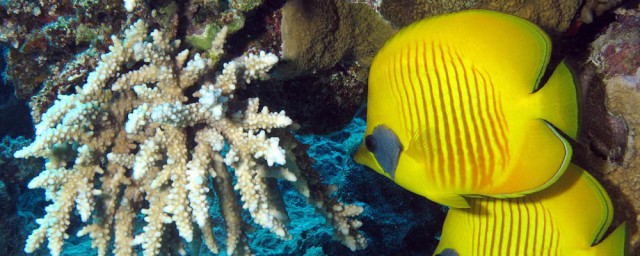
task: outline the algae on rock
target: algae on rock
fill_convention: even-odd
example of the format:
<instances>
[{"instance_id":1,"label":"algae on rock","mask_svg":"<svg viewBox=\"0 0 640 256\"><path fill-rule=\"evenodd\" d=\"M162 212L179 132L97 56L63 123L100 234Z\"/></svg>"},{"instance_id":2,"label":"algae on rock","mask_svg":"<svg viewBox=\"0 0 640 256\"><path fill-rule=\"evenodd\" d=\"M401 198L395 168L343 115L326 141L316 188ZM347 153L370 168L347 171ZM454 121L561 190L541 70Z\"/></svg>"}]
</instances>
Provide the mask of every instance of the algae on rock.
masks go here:
<instances>
[{"instance_id":1,"label":"algae on rock","mask_svg":"<svg viewBox=\"0 0 640 256\"><path fill-rule=\"evenodd\" d=\"M601 182L611 196L615 209L614 220L618 223L624 221L628 222L629 255L640 255L640 249L640 93L640 54L637 50L640 40L640 7L634 10L622 9L616 10L616 22L609 25L606 31L591 44L591 52L581 74L586 108L583 112L583 133L573 159L593 173Z\"/></svg>"},{"instance_id":2,"label":"algae on rock","mask_svg":"<svg viewBox=\"0 0 640 256\"><path fill-rule=\"evenodd\" d=\"M587 1L575 0L558 1L548 0L462 0L448 1L426 0L387 0L382 2L380 12L397 26L405 26L413 22L428 17L468 9L486 9L498 11L515 15L529 20L539 25L548 32L555 33L561 33L569 29L577 13L580 13L579 21L585 23L590 23L593 19L594 14L598 15L620 3L620 0L607 0L599 1L591 0Z\"/></svg>"}]
</instances>

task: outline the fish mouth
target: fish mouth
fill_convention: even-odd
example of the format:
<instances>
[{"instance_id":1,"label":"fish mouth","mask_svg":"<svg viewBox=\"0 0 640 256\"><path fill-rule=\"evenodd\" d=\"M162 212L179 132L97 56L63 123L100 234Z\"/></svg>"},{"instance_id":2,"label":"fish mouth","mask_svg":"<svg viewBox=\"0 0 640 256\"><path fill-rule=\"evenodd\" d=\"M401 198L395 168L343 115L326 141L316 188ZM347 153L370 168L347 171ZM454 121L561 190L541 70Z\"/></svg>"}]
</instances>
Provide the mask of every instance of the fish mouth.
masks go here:
<instances>
[{"instance_id":1,"label":"fish mouth","mask_svg":"<svg viewBox=\"0 0 640 256\"><path fill-rule=\"evenodd\" d=\"M356 152L354 156L354 160L358 163L369 167L373 169L372 166L372 155L368 151L365 146L364 144L361 144Z\"/></svg>"}]
</instances>

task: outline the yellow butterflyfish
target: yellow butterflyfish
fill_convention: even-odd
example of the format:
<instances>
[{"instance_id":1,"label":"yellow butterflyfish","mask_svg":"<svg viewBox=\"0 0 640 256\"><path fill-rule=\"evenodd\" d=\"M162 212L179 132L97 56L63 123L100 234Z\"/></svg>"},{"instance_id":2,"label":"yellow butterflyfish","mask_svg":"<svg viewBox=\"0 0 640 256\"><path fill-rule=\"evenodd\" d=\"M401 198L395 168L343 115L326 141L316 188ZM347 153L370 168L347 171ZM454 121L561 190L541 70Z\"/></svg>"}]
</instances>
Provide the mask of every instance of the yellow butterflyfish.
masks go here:
<instances>
[{"instance_id":1,"label":"yellow butterflyfish","mask_svg":"<svg viewBox=\"0 0 640 256\"><path fill-rule=\"evenodd\" d=\"M620 225L604 240L600 241L612 222L613 214L613 206L607 193L602 187L589 173L572 163L558 181L544 190L523 197L502 199L490 198L473 198L468 200L472 208L466 209L451 208L447 214L443 227L440 242L436 250L436 255L462 255L466 256L483 255L530 255L534 256L545 255L556 256L569 255L620 256L625 255L627 247L625 224Z\"/></svg>"},{"instance_id":2,"label":"yellow butterflyfish","mask_svg":"<svg viewBox=\"0 0 640 256\"><path fill-rule=\"evenodd\" d=\"M355 155L356 161L393 180L402 187L443 205L460 208L470 207L463 196L487 195L494 197L517 197L544 189L560 177L570 162L573 150L564 135L576 139L578 126L577 93L573 77L565 62L561 62L549 77L545 76L550 57L551 41L537 25L518 17L488 10L470 10L425 19L403 29L390 39L376 55L370 69L368 93L367 123L364 142Z\"/></svg>"}]
</instances>

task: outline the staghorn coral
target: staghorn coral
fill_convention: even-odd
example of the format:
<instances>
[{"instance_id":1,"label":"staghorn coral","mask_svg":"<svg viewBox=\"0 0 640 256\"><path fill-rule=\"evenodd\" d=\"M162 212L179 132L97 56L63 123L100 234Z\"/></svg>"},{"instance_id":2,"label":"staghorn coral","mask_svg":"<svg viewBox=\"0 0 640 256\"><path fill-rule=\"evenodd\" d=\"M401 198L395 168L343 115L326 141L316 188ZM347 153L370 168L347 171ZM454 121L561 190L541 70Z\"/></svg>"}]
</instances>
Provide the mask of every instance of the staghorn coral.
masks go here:
<instances>
[{"instance_id":1,"label":"staghorn coral","mask_svg":"<svg viewBox=\"0 0 640 256\"><path fill-rule=\"evenodd\" d=\"M221 203L221 210L227 226L227 254L249 254L245 224L241 218L234 189L240 193L243 209L248 211L254 222L285 240L289 235L286 225L288 219L275 178L289 180L316 207L336 230L336 236L352 250L366 247L366 239L357 231L362 223L351 218L361 213L363 208L353 205L345 205L330 197L331 189L322 183L317 173L304 161L306 154L292 149L302 147L292 137L267 135L290 125L292 121L282 112L271 112L265 107L260 110L258 98L249 99L243 109L233 96L236 88L267 77L266 73L279 59L271 53L247 54L226 63L214 83L206 82L192 96L186 95L206 71L210 70L218 56L201 57L186 50L178 52L180 40L171 41L158 29L147 35L147 23L139 20L126 29L122 40L112 36L110 52L101 56L96 68L88 76L86 83L70 95L61 95L36 126L36 139L32 144L15 153L15 157L42 157L48 160L43 171L29 183L29 188L44 188L51 203L46 209L46 215L36 221L40 226L28 237L25 251L34 252L46 238L51 255L60 255L69 224L70 212L75 208L85 226L78 232L78 236L89 235L99 255L104 255L113 236L113 253L117 255L132 255L134 246L140 246L146 255L159 255L167 228L175 228L183 242L204 241L211 252L218 253L218 248L213 236L208 197L214 191ZM145 224L141 232L134 232L134 217L143 214ZM211 48L221 49L227 29L222 29ZM232 171L238 182L232 184ZM208 54L222 54L217 49ZM225 144L229 146L224 155Z\"/></svg>"},{"instance_id":2,"label":"staghorn coral","mask_svg":"<svg viewBox=\"0 0 640 256\"><path fill-rule=\"evenodd\" d=\"M8 63L5 74L8 81L14 85L15 93L19 99L28 99L34 122L39 122L40 116L51 106L57 95L69 93L75 86L79 86L96 64L96 56L107 51L110 35L121 34L123 26L127 21L143 18L150 24L159 24L167 35L174 35L179 31L188 35L196 35L206 32L206 27L210 25L218 30L226 25L232 33L242 28L245 22L245 13L256 9L263 1L251 0L228 1L222 5L216 0L182 1L128 1L116 0L94 1L12 0L0 2L0 43L8 46L3 54ZM179 17L181 27L177 28ZM186 44L190 43L187 36ZM214 36L215 32L207 34Z\"/></svg>"}]
</instances>

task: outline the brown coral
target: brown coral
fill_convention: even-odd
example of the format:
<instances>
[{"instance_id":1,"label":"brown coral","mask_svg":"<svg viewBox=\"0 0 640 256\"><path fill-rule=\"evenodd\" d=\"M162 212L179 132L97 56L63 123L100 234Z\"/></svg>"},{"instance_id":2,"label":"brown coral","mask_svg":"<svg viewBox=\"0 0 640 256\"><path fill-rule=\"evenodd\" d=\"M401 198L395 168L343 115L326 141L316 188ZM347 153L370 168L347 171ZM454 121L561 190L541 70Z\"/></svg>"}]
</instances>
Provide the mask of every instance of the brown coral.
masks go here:
<instances>
[{"instance_id":1,"label":"brown coral","mask_svg":"<svg viewBox=\"0 0 640 256\"><path fill-rule=\"evenodd\" d=\"M271 90L263 93L273 95L265 100L265 104L278 108L284 108L302 127L301 132L327 133L339 129L349 122L366 97L365 92L369 66L377 51L393 33L389 24L366 3L351 3L344 0L312 1L293 0L286 3L282 10L282 18L280 24L282 43L282 64L274 68L273 77L279 80L278 91Z\"/></svg>"},{"instance_id":2,"label":"brown coral","mask_svg":"<svg viewBox=\"0 0 640 256\"><path fill-rule=\"evenodd\" d=\"M618 220L629 222L630 246L632 251L630 255L638 255L640 251L640 159L638 155L640 151L640 112L637 111L640 109L640 67L634 76L616 76L606 81L607 105L608 109L615 115L623 117L629 128L629 139L627 151L621 164L616 164L608 163L604 165L603 173L605 181L611 184L614 188L609 190L612 196Z\"/></svg>"},{"instance_id":3,"label":"brown coral","mask_svg":"<svg viewBox=\"0 0 640 256\"><path fill-rule=\"evenodd\" d=\"M121 22L124 18L122 6L122 1L112 0L97 3L66 1L24 1L10 1L5 5L0 5L0 42L8 43L7 61L8 67L6 74L15 86L16 94L19 98L26 99L37 93L42 83L58 71L66 69L65 64L76 55L89 48L103 46L102 41L114 32L111 27L120 27ZM55 81L48 80L50 84L55 86ZM50 95L45 95L41 97L50 97ZM46 102L46 108L50 102Z\"/></svg>"},{"instance_id":4,"label":"brown coral","mask_svg":"<svg viewBox=\"0 0 640 256\"><path fill-rule=\"evenodd\" d=\"M366 67L369 66L376 52L393 33L390 27L371 10L367 5L349 3L343 0L320 1L316 0L310 1L294 0L289 2L283 7L281 26L283 46L283 58L290 63L282 71L287 70L290 74L281 74L285 76L298 76L331 68L346 57Z\"/></svg>"},{"instance_id":5,"label":"brown coral","mask_svg":"<svg viewBox=\"0 0 640 256\"><path fill-rule=\"evenodd\" d=\"M560 1L546 0L502 0L498 1L490 0L466 0L446 1L424 0L388 0L382 2L380 11L384 16L390 20L397 26L405 26L413 22L427 17L468 9L486 9L498 11L515 15L529 20L539 25L549 32L556 33L561 33L569 29L577 13L581 13L580 20L585 23L590 23L593 19L594 14L599 15L618 4L620 0L614 0L596 1L594 0L586 1L583 6L583 1L577 0Z\"/></svg>"},{"instance_id":6,"label":"brown coral","mask_svg":"<svg viewBox=\"0 0 640 256\"><path fill-rule=\"evenodd\" d=\"M630 244L629 255L640 255L640 159L638 155L640 151L640 111L640 56L636 47L640 41L638 30L640 26L640 10L621 10L616 11L617 21L609 25L608 29L591 44L591 54L582 69L581 80L583 87L584 104L583 111L583 129L579 143L575 148L574 160L593 173L602 183L612 198L615 210L614 218L617 223L627 221Z\"/></svg>"}]
</instances>

